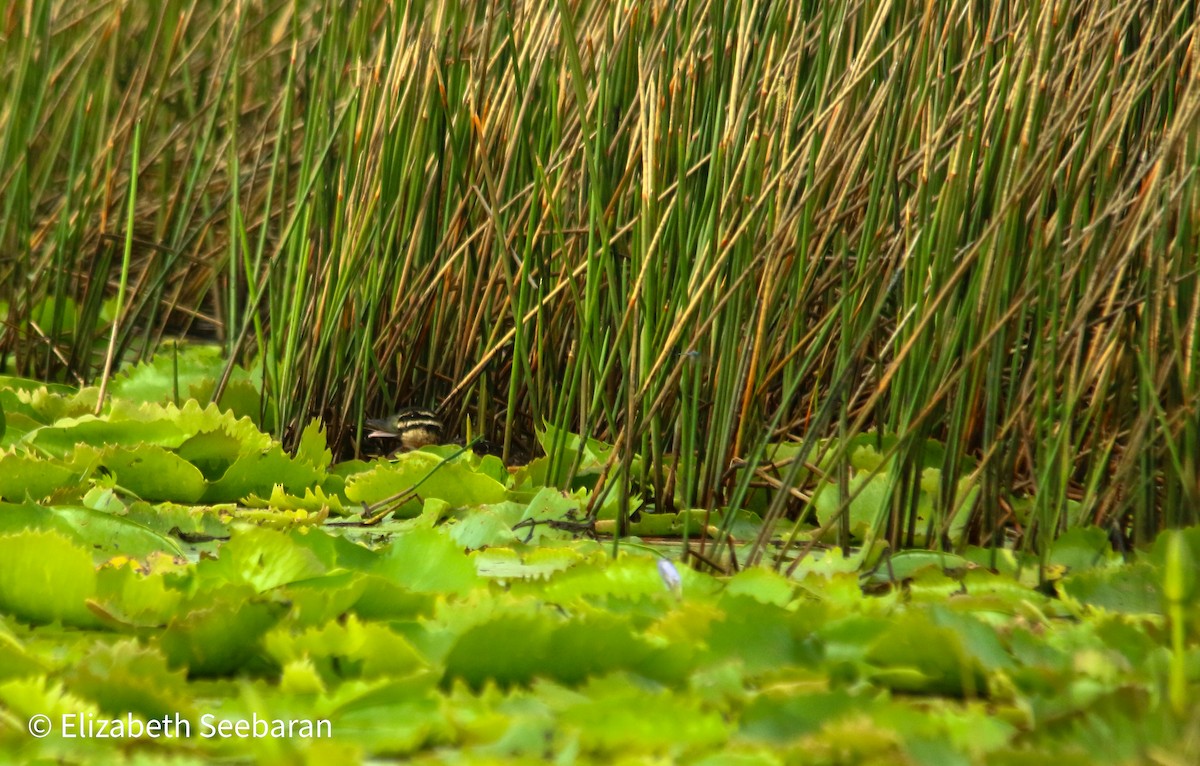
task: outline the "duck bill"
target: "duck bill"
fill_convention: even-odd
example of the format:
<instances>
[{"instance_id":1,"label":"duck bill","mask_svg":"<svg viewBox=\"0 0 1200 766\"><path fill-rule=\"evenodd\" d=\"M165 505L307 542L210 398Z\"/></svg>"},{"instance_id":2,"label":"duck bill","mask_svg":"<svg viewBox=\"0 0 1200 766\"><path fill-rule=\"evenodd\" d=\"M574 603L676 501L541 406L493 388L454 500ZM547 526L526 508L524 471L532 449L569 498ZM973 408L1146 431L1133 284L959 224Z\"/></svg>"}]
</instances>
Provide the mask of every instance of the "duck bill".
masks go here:
<instances>
[{"instance_id":1,"label":"duck bill","mask_svg":"<svg viewBox=\"0 0 1200 766\"><path fill-rule=\"evenodd\" d=\"M370 428L374 429L367 434L368 438L398 438L399 435L387 420L372 419L368 419L365 424Z\"/></svg>"}]
</instances>

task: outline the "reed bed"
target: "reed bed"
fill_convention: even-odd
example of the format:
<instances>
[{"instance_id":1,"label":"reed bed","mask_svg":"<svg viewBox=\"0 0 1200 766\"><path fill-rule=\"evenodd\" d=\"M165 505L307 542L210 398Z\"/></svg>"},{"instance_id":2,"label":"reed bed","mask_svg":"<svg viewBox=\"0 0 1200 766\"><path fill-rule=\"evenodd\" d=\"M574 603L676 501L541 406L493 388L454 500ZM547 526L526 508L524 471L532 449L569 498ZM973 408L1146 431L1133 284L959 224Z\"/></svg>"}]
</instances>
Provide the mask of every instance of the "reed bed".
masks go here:
<instances>
[{"instance_id":1,"label":"reed bed","mask_svg":"<svg viewBox=\"0 0 1200 766\"><path fill-rule=\"evenodd\" d=\"M661 508L722 508L761 499L769 527L750 559L785 560L769 540L773 523L800 514L815 468L846 490L856 435L888 436L887 498L875 532L895 544L953 545L943 531L967 513L971 540L998 545L1014 529L1025 546L1093 522L1134 543L1200 517L1200 69L1200 28L1194 3L755 1L432 2L16 0L0 19L0 350L7 372L55 380L96 381L111 361L145 358L168 336L213 337L235 362L258 364L280 434L292 440L311 416L323 417L342 455L359 448L365 417L405 404L439 408L453 432L482 434L511 462L537 455L534 429L553 424L549 475L566 486L580 466L564 435L574 431L617 445L607 470L589 479L597 498L615 490L628 514L649 497ZM940 469L935 516L917 525L917 491L930 461ZM830 529L847 543L845 514Z\"/></svg>"}]
</instances>

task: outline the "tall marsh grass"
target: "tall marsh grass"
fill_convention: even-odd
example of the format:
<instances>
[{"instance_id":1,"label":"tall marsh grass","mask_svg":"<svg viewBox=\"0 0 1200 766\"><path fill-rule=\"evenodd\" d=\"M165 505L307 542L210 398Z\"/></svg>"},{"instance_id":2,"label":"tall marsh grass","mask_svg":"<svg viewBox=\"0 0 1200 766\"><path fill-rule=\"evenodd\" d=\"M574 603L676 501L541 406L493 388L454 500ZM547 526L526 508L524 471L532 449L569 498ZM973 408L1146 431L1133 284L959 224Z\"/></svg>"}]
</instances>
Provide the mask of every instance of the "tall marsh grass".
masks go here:
<instances>
[{"instance_id":1,"label":"tall marsh grass","mask_svg":"<svg viewBox=\"0 0 1200 766\"><path fill-rule=\"evenodd\" d=\"M112 351L124 360L148 355L164 337L186 333L216 337L235 360L259 359L284 438L317 414L344 451L355 448L365 416L405 404L440 407L452 430L482 432L510 459L533 453L532 430L545 422L619 444L603 485L622 494L651 487L660 506L719 507L770 487L769 519L797 510L806 465L821 460L844 486L849 438L869 430L897 436L879 533L902 545L916 536L915 495L933 440L945 443L934 533L955 514L972 513L974 539L997 542L1018 498L1033 498L1019 530L1052 536L1071 525L1098 522L1142 540L1164 526L1200 522L1200 67L1200 28L1194 3L818 1L764 2L449 2L13 0L0 23L0 309L6 314L0 350L9 372L90 381L104 370L118 284L128 280ZM767 465L777 442L796 442L791 461ZM561 443L550 452L563 479L575 469ZM980 490L964 503L955 478L971 474ZM125 224L137 156L133 230Z\"/></svg>"}]
</instances>

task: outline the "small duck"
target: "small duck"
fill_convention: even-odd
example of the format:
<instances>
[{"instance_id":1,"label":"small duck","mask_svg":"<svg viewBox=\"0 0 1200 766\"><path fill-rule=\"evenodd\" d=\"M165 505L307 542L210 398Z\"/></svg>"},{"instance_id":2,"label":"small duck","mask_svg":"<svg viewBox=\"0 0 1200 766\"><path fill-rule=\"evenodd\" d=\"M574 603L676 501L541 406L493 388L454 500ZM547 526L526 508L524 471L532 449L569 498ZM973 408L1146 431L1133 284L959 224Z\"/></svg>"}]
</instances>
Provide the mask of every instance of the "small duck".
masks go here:
<instances>
[{"instance_id":1,"label":"small duck","mask_svg":"<svg viewBox=\"0 0 1200 766\"><path fill-rule=\"evenodd\" d=\"M441 443L444 425L434 412L423 408L412 407L406 408L387 418L379 419L368 419L365 423L373 430L366 436L376 438L394 438L400 441L401 446L399 451L412 451L422 447Z\"/></svg>"}]
</instances>

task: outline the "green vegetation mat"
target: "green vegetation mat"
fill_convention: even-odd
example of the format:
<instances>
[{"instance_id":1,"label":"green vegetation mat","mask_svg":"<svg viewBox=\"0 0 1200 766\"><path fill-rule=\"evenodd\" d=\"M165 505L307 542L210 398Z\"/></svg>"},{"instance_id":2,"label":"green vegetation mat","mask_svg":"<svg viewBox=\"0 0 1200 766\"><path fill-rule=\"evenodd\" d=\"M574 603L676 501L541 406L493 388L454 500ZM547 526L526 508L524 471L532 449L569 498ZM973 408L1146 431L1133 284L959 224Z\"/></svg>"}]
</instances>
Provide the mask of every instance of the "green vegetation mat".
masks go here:
<instances>
[{"instance_id":1,"label":"green vegetation mat","mask_svg":"<svg viewBox=\"0 0 1200 766\"><path fill-rule=\"evenodd\" d=\"M772 764L777 763L1184 763L1200 751L1195 573L1200 531L1172 533L1125 561L1098 528L1078 527L1059 538L1044 556L963 546L960 554L885 551L816 549L786 575L762 567L716 577L679 564L682 541L669 536L621 542L581 535L588 493L538 485L539 462L515 471L450 444L396 457L332 464L320 425L310 424L291 455L236 410L204 403L203 353L197 352L182 377L163 374L164 358L116 377L112 404L93 417L97 392L6 378L0 386L5 423L0 467L0 753L10 762L322 762L353 762L380 757L461 763L491 762ZM386 510L378 524L364 524L363 505ZM247 373L241 392L250 411L257 395ZM201 397L171 403L177 391Z\"/></svg>"},{"instance_id":2,"label":"green vegetation mat","mask_svg":"<svg viewBox=\"0 0 1200 766\"><path fill-rule=\"evenodd\" d=\"M1200 763L1195 565L1200 559L1200 2L560 0L546 3L342 0L9 0L0 7L0 763L344 763L389 761L716 764ZM376 417L396 418L416 452L359 460Z\"/></svg>"}]
</instances>

